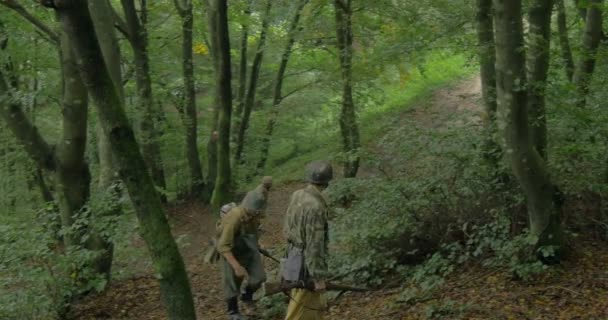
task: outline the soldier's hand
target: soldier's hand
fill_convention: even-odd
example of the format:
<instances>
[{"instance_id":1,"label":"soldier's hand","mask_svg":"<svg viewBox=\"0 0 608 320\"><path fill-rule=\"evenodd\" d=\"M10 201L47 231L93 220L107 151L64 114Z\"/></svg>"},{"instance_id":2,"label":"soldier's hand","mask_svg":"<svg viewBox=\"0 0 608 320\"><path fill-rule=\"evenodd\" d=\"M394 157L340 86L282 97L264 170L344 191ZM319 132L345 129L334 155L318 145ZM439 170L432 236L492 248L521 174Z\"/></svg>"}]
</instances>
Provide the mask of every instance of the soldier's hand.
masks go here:
<instances>
[{"instance_id":1,"label":"soldier's hand","mask_svg":"<svg viewBox=\"0 0 608 320\"><path fill-rule=\"evenodd\" d=\"M326 291L326 282L323 280L319 280L321 281L314 281L314 288L316 292L322 292Z\"/></svg>"},{"instance_id":2,"label":"soldier's hand","mask_svg":"<svg viewBox=\"0 0 608 320\"><path fill-rule=\"evenodd\" d=\"M238 265L234 267L235 275L239 278L248 278L248 273L246 269L242 266L240 265Z\"/></svg>"}]
</instances>

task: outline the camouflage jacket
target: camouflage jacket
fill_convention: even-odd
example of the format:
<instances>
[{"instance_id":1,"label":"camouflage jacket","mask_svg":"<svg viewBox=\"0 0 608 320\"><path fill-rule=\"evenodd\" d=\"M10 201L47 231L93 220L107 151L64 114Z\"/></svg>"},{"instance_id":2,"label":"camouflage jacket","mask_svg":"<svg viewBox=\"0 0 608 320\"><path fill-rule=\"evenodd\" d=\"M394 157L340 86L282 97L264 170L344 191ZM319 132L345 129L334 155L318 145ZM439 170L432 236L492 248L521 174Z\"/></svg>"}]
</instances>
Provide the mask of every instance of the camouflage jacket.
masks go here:
<instances>
[{"instance_id":1,"label":"camouflage jacket","mask_svg":"<svg viewBox=\"0 0 608 320\"><path fill-rule=\"evenodd\" d=\"M291 198L286 214L284 228L284 234L287 241L293 245L303 249L306 268L309 274L313 279L318 280L326 279L328 271L327 261L328 245L328 209L326 197L315 187L310 185L305 188L294 192Z\"/></svg>"},{"instance_id":2,"label":"camouflage jacket","mask_svg":"<svg viewBox=\"0 0 608 320\"><path fill-rule=\"evenodd\" d=\"M250 217L242 207L234 207L225 215L221 219L220 223L216 226L217 238L217 251L220 253L224 253L230 251L237 255L239 252L252 250L254 248L249 248L243 245L242 237L247 236L251 236L258 237L259 219Z\"/></svg>"}]
</instances>

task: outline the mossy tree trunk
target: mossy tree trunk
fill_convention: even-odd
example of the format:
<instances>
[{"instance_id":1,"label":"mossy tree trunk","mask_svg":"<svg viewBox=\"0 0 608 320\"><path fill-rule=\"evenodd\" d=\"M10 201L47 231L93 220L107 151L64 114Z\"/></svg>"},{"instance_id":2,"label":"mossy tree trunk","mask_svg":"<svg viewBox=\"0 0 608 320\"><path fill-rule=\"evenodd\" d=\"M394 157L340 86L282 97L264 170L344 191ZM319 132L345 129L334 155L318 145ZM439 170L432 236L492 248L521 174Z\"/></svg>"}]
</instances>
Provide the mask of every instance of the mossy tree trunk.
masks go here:
<instances>
[{"instance_id":1,"label":"mossy tree trunk","mask_svg":"<svg viewBox=\"0 0 608 320\"><path fill-rule=\"evenodd\" d=\"M270 22L270 12L272 4L272 0L267 0L264 12L264 16L261 29L259 42L252 63L249 81L248 82L243 113L239 121L237 121L238 131L236 139L235 156L235 165L243 164L243 152L245 144L245 137L249 124L252 110L255 103L255 99L258 82L264 55L268 30Z\"/></svg>"},{"instance_id":2,"label":"mossy tree trunk","mask_svg":"<svg viewBox=\"0 0 608 320\"><path fill-rule=\"evenodd\" d=\"M602 0L589 0L586 12L585 26L584 30L583 39L582 53L573 77L573 82L577 90L577 106L582 108L586 106L586 101L593 73L595 68L597 51L602 37L602 22L603 18L602 9Z\"/></svg>"},{"instance_id":3,"label":"mossy tree trunk","mask_svg":"<svg viewBox=\"0 0 608 320\"><path fill-rule=\"evenodd\" d=\"M550 179L546 163L536 149L530 138L530 125L528 119L527 105L526 74L523 29L521 0L494 0L496 30L497 76L497 93L499 105L499 120L505 122L505 135L507 143L508 153L513 171L523 189L526 198L531 234L538 239L537 246L552 246L559 254L563 248L564 241L559 210L553 200L556 189Z\"/></svg>"},{"instance_id":4,"label":"mossy tree trunk","mask_svg":"<svg viewBox=\"0 0 608 320\"><path fill-rule=\"evenodd\" d=\"M218 143L219 135L218 131L219 113L219 108L218 104L219 98L216 89L213 100L210 134L207 143L207 166L208 170L207 175L207 187L204 196L204 202L210 202L215 186L217 175L218 160L217 156L218 152ZM209 39L210 52L212 59L214 72L217 73L219 68L217 64L218 63L217 54L217 38L214 36L217 31L217 15L211 0L207 0L203 3L206 7L206 16Z\"/></svg>"},{"instance_id":5,"label":"mossy tree trunk","mask_svg":"<svg viewBox=\"0 0 608 320\"><path fill-rule=\"evenodd\" d=\"M299 0L287 34L287 42L280 61L279 66L274 82L273 99L270 116L267 122L264 136L262 142L261 155L256 167L257 174L261 175L266 166L270 148L271 141L279 112L279 106L283 99L282 88L284 79L288 64L297 35L300 30L300 21L302 10L309 0Z\"/></svg>"},{"instance_id":6,"label":"mossy tree trunk","mask_svg":"<svg viewBox=\"0 0 608 320\"><path fill-rule=\"evenodd\" d=\"M124 95L122 75L120 67L121 63L121 56L120 47L116 37L114 23L114 12L109 0L88 1L90 12L103 56L117 93L122 103L124 104ZM121 206L117 205L120 195L118 175L110 143L99 123L96 128L98 135L98 142L97 147L99 162L99 188L101 197L97 199L102 203L101 212L96 212L96 216L102 217L122 215ZM110 239L95 232L90 240L92 248L103 252L94 264L98 272L103 272L108 280L110 279L113 258L114 246Z\"/></svg>"},{"instance_id":7,"label":"mossy tree trunk","mask_svg":"<svg viewBox=\"0 0 608 320\"><path fill-rule=\"evenodd\" d=\"M238 134L238 130L240 126L240 121L245 103L245 97L247 89L248 46L249 34L249 27L252 8L253 0L246 0L246 7L243 12L244 16L244 23L241 23L241 35L239 69L239 75L236 102L237 102L233 118L235 118L232 136L233 140L235 140Z\"/></svg>"},{"instance_id":8,"label":"mossy tree trunk","mask_svg":"<svg viewBox=\"0 0 608 320\"><path fill-rule=\"evenodd\" d=\"M341 74L343 83L342 90L342 105L339 120L342 138L343 150L345 154L344 167L344 177L355 177L358 171L360 158L357 153L360 146L360 138L355 107L353 97L353 93L352 60L353 56L352 7L352 0L334 0L335 17L336 23L337 44L339 52Z\"/></svg>"},{"instance_id":9,"label":"mossy tree trunk","mask_svg":"<svg viewBox=\"0 0 608 320\"><path fill-rule=\"evenodd\" d=\"M218 126L217 167L217 175L211 201L212 206L216 212L222 204L229 202L232 197L232 178L230 158L230 133L232 106L230 44L227 13L227 0L212 0L210 3L210 8L215 16L215 19L210 19L210 23L215 25L210 28L216 31L212 33L215 51L214 56L216 60L216 80L217 102L219 111Z\"/></svg>"},{"instance_id":10,"label":"mossy tree trunk","mask_svg":"<svg viewBox=\"0 0 608 320\"><path fill-rule=\"evenodd\" d=\"M574 63L569 37L568 31L567 20L567 16L565 7L564 0L556 0L556 5L558 13L557 16L557 23L558 33L562 57L562 61L564 65L564 69L566 76L569 81L572 81L575 68Z\"/></svg>"},{"instance_id":11,"label":"mossy tree trunk","mask_svg":"<svg viewBox=\"0 0 608 320\"><path fill-rule=\"evenodd\" d=\"M485 127L486 135L484 143L484 157L495 169L497 174L502 155L502 151L496 137L497 128L496 123L497 100L496 93L495 47L494 30L494 24L492 8L492 0L477 0L477 11L476 18L477 22L478 50L480 65L480 72L482 91L482 95L485 112L487 117Z\"/></svg>"},{"instance_id":12,"label":"mossy tree trunk","mask_svg":"<svg viewBox=\"0 0 608 320\"><path fill-rule=\"evenodd\" d=\"M85 1L74 1L67 4L55 2L55 9L59 16L63 29L72 39L81 75L96 105L101 125L111 144L120 175L127 188L140 224L140 232L150 252L160 284L163 300L169 319L196 319L189 282L183 261L171 233L159 195L151 178L124 111L124 106L117 92L102 55Z\"/></svg>"},{"instance_id":13,"label":"mossy tree trunk","mask_svg":"<svg viewBox=\"0 0 608 320\"><path fill-rule=\"evenodd\" d=\"M529 44L527 54L527 80L528 90L527 103L528 119L530 122L530 137L533 146L542 158L547 159L547 126L545 106L545 96L550 58L551 22L551 16L553 5L553 0L535 0L530 3L528 15L529 26L528 39Z\"/></svg>"},{"instance_id":14,"label":"mossy tree trunk","mask_svg":"<svg viewBox=\"0 0 608 320\"><path fill-rule=\"evenodd\" d=\"M155 123L155 112L152 93L152 86L148 50L147 13L147 0L141 0L138 16L134 0L121 0L129 33L129 40L133 50L135 67L135 77L138 96L139 121L137 123L139 131L141 148L148 168L157 187L165 189L166 185L159 139L159 132ZM161 200L166 201L164 194Z\"/></svg>"},{"instance_id":15,"label":"mossy tree trunk","mask_svg":"<svg viewBox=\"0 0 608 320\"><path fill-rule=\"evenodd\" d=\"M184 122L186 129L186 155L188 162L190 174L190 195L196 198L202 198L205 192L205 185L200 157L198 147L198 127L194 73L193 52L193 24L194 20L192 4L192 0L175 0L175 6L182 20L182 64L185 96L184 97L185 115Z\"/></svg>"}]
</instances>

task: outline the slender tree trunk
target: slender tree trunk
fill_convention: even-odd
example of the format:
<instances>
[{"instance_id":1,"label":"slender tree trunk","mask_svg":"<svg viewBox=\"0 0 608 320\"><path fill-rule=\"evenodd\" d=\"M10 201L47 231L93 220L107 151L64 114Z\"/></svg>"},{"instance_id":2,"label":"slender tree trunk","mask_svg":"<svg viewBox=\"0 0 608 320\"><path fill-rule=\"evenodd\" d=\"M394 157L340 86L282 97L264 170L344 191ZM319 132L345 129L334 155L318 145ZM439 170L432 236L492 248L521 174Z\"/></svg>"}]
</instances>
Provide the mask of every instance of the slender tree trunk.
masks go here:
<instances>
[{"instance_id":1,"label":"slender tree trunk","mask_svg":"<svg viewBox=\"0 0 608 320\"><path fill-rule=\"evenodd\" d=\"M232 197L232 189L230 155L230 132L232 105L230 47L226 0L212 0L212 9L216 16L216 18L210 21L216 25L211 29L217 31L212 34L215 38L216 60L216 87L219 111L217 160L217 176L211 202L215 212L223 204L228 202Z\"/></svg>"},{"instance_id":2,"label":"slender tree trunk","mask_svg":"<svg viewBox=\"0 0 608 320\"><path fill-rule=\"evenodd\" d=\"M62 225L68 229L73 223L75 214L79 212L89 199L90 171L84 159L87 138L88 94L80 76L68 34L62 33L60 37L61 51L61 63L63 80L62 127L62 137L56 149L57 168L55 172L55 178L58 204L61 214ZM74 245L79 244L78 234L68 234L64 239L67 245Z\"/></svg>"},{"instance_id":3,"label":"slender tree trunk","mask_svg":"<svg viewBox=\"0 0 608 320\"><path fill-rule=\"evenodd\" d=\"M124 94L122 76L120 67L121 63L121 57L120 48L114 30L114 13L109 0L88 1L90 12L103 56L113 83L120 100L124 104ZM102 212L96 212L98 217L117 216L122 213L120 206L116 204L120 195L118 188L119 182L116 167L109 140L103 133L103 128L98 124L96 128L98 139L97 147L99 160L99 188L103 201L107 204ZM114 246L112 240L95 232L91 237L90 248L102 252L95 263L96 272L105 274L107 280L110 280Z\"/></svg>"},{"instance_id":4,"label":"slender tree trunk","mask_svg":"<svg viewBox=\"0 0 608 320\"><path fill-rule=\"evenodd\" d=\"M129 28L130 40L134 54L135 68L135 76L138 95L138 106L141 119L137 122L140 136L141 136L140 142L145 161L150 171L156 186L165 189L166 185L159 141L158 133L155 127L155 113L152 92L148 51L147 26L146 28L147 16L146 0L142 0L140 11L141 19L138 17L135 5L133 0L121 0L127 24ZM163 202L166 202L166 197L162 195Z\"/></svg>"},{"instance_id":5,"label":"slender tree trunk","mask_svg":"<svg viewBox=\"0 0 608 320\"><path fill-rule=\"evenodd\" d=\"M547 130L545 106L545 97L546 85L549 67L550 57L551 23L551 16L553 4L553 0L533 0L530 5L529 14L529 41L527 62L528 66L527 71L527 83L528 87L527 108L530 125L530 137L532 144L536 149L541 157L547 159L546 147L547 145Z\"/></svg>"},{"instance_id":6,"label":"slender tree trunk","mask_svg":"<svg viewBox=\"0 0 608 320\"><path fill-rule=\"evenodd\" d=\"M246 23L241 23L241 34L239 72L239 79L237 95L237 105L236 105L234 117L236 121L233 130L233 140L237 137L244 106L245 104L245 97L247 89L247 66L249 23L250 23L249 19L251 16L251 8L253 1L251 0L247 0L247 6L244 12Z\"/></svg>"},{"instance_id":7,"label":"slender tree trunk","mask_svg":"<svg viewBox=\"0 0 608 320\"><path fill-rule=\"evenodd\" d=\"M587 10L583 40L583 52L574 74L573 81L577 89L577 107L585 107L590 84L595 67L597 50L599 46L602 34L602 0L589 0L589 6Z\"/></svg>"},{"instance_id":8,"label":"slender tree trunk","mask_svg":"<svg viewBox=\"0 0 608 320\"><path fill-rule=\"evenodd\" d=\"M569 39L567 23L567 18L564 0L556 0L557 10L558 10L557 21L558 32L562 56L562 59L566 76L569 81L572 81L575 68Z\"/></svg>"},{"instance_id":9,"label":"slender tree trunk","mask_svg":"<svg viewBox=\"0 0 608 320\"><path fill-rule=\"evenodd\" d=\"M218 154L218 143L219 135L218 131L219 113L219 98L217 92L217 83L216 86L216 92L213 97L212 116L211 121L212 119L210 134L207 143L207 159L208 163L207 186L204 201L208 203L211 199L217 178ZM217 74L219 68L217 64L218 62L217 37L215 37L217 30L217 15L210 0L207 0L203 2L206 4L206 15L208 23L208 35L212 35L209 38L209 46L212 59L214 72Z\"/></svg>"},{"instance_id":10,"label":"slender tree trunk","mask_svg":"<svg viewBox=\"0 0 608 320\"><path fill-rule=\"evenodd\" d=\"M190 195L199 198L203 198L205 186L198 147L198 125L196 105L196 98L194 74L193 53L193 15L192 2L189 0L175 0L175 6L182 19L182 63L185 93L185 117L187 157L189 166L191 182L190 189Z\"/></svg>"},{"instance_id":11,"label":"slender tree trunk","mask_svg":"<svg viewBox=\"0 0 608 320\"><path fill-rule=\"evenodd\" d=\"M151 254L161 288L162 297L170 319L196 319L189 282L182 258L171 233L159 195L155 188L124 111L124 107L106 67L85 2L75 1L64 7L55 7L65 32L70 35L73 42L82 77L97 107L101 124L110 141L113 152L117 159L120 175L128 190L140 223L140 232Z\"/></svg>"},{"instance_id":12,"label":"slender tree trunk","mask_svg":"<svg viewBox=\"0 0 608 320\"><path fill-rule=\"evenodd\" d=\"M242 118L238 126L238 133L236 139L235 164L242 164L242 157L245 141L245 135L248 128L251 114L255 101L256 90L264 54L268 29L270 21L270 12L272 4L272 0L267 0L267 1L264 13L264 18L260 35L260 39L258 45L252 64L250 77L246 95Z\"/></svg>"},{"instance_id":13,"label":"slender tree trunk","mask_svg":"<svg viewBox=\"0 0 608 320\"><path fill-rule=\"evenodd\" d=\"M353 50L352 45L353 41L352 24L352 15L351 0L334 0L337 40L340 59L340 64L343 84L342 101L342 106L339 119L345 155L344 168L344 177L355 177L357 173L360 159L357 153L360 146L360 140L356 114L352 91L352 64Z\"/></svg>"},{"instance_id":14,"label":"slender tree trunk","mask_svg":"<svg viewBox=\"0 0 608 320\"><path fill-rule=\"evenodd\" d=\"M559 210L553 202L553 196L556 190L550 179L546 164L534 146L530 138L530 126L528 121L527 102L528 95L525 89L526 78L525 55L522 49L524 47L521 0L494 0L496 28L497 74L497 89L500 112L500 119L505 122L505 134L513 171L523 189L527 202L531 234L537 237L539 246L554 246L558 255L563 248L563 237Z\"/></svg>"},{"instance_id":15,"label":"slender tree trunk","mask_svg":"<svg viewBox=\"0 0 608 320\"><path fill-rule=\"evenodd\" d=\"M50 188L46 182L44 178L43 170L36 166L36 170L33 174L33 178L35 183L38 187L40 191L40 194L42 199L45 203L54 202L54 198Z\"/></svg>"},{"instance_id":16,"label":"slender tree trunk","mask_svg":"<svg viewBox=\"0 0 608 320\"><path fill-rule=\"evenodd\" d=\"M502 150L496 138L496 133L497 129L496 122L497 103L496 92L495 47L493 14L492 9L492 0L477 0L477 30L479 50L480 70L482 90L482 96L487 117L487 122L485 127L486 135L484 145L484 158L495 168L497 174L502 155Z\"/></svg>"},{"instance_id":17,"label":"slender tree trunk","mask_svg":"<svg viewBox=\"0 0 608 320\"><path fill-rule=\"evenodd\" d=\"M286 46L281 56L281 59L277 73L275 78L273 94L273 101L270 116L267 123L264 137L262 141L261 154L260 159L257 165L257 174L261 175L266 166L270 148L270 144L276 123L279 111L279 106L283 98L282 91L283 81L287 67L289 61L299 28L299 23L302 10L309 0L299 0L296 10L291 22L288 32Z\"/></svg>"}]
</instances>

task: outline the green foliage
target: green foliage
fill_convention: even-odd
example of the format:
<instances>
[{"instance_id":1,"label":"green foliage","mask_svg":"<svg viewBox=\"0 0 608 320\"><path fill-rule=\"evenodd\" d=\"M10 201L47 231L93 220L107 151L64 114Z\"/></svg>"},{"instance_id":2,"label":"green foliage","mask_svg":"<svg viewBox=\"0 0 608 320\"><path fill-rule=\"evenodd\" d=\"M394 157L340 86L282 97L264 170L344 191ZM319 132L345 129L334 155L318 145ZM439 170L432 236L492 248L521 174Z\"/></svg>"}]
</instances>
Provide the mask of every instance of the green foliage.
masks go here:
<instances>
[{"instance_id":1,"label":"green foliage","mask_svg":"<svg viewBox=\"0 0 608 320\"><path fill-rule=\"evenodd\" d=\"M135 223L132 215L119 217L109 216L92 218L90 209L83 210L75 217L76 223L70 228L62 228L58 218L58 214L55 204L49 203L33 215L19 216L0 216L0 271L0 293L0 319L52 319L65 317L69 314L71 301L85 293L103 291L108 282L103 275L96 274L91 267L90 262L97 258L101 252L84 249L84 243L89 240L89 232L82 233L83 230L93 230L113 240L115 244L115 267L141 259L143 254L140 250L136 250L130 245ZM82 234L77 245L66 247L60 242L62 236ZM130 276L126 269L114 268L116 277ZM123 202L119 202L112 205L119 205ZM30 221L37 221L33 225ZM103 206L112 206L107 203Z\"/></svg>"},{"instance_id":2,"label":"green foliage","mask_svg":"<svg viewBox=\"0 0 608 320\"><path fill-rule=\"evenodd\" d=\"M261 318L268 319L273 319L278 318L285 315L286 311L286 307L289 302L287 297L281 294L282 295L275 295L268 297L263 298L259 301L258 306L262 311Z\"/></svg>"}]
</instances>

